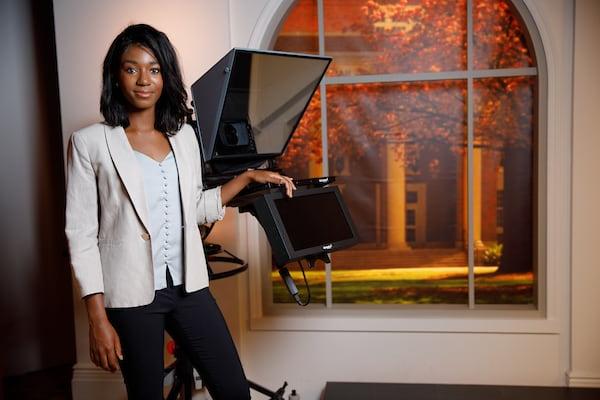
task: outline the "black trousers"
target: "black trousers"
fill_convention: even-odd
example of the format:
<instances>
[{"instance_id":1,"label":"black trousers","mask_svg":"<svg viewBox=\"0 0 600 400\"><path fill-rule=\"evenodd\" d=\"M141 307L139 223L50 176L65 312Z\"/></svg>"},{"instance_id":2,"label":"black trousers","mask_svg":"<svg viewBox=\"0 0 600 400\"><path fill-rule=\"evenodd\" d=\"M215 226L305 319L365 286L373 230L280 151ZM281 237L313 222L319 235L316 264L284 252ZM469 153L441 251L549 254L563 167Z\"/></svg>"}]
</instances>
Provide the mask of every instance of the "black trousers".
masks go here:
<instances>
[{"instance_id":1,"label":"black trousers","mask_svg":"<svg viewBox=\"0 0 600 400\"><path fill-rule=\"evenodd\" d=\"M163 350L165 329L187 354L195 369L199 372L213 399L217 400L250 399L249 387L234 344L223 317L213 297L207 288L189 294L185 293L182 285L156 291L155 301L146 306L127 308L107 308L108 317L118 334L121 341L123 356L120 366L124 378L129 400L163 400L164 355Z\"/></svg>"}]
</instances>

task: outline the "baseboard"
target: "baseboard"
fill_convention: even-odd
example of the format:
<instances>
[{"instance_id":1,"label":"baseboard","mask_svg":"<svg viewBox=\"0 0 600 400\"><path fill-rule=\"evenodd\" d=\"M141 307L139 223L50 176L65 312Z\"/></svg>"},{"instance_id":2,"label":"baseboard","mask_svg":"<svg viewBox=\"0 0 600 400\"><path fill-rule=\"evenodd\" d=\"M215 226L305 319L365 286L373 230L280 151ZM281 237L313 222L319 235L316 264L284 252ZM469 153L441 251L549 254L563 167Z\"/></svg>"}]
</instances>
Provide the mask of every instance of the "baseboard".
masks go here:
<instances>
[{"instance_id":1,"label":"baseboard","mask_svg":"<svg viewBox=\"0 0 600 400\"><path fill-rule=\"evenodd\" d=\"M126 391L120 371L114 373L110 373L100 369L92 364L82 364L76 364L73 368L73 373L72 386L73 400L126 400L127 396ZM192 400L210 400L211 398L206 389L194 390ZM169 385L173 382L170 375L165 378L165 384Z\"/></svg>"},{"instance_id":2,"label":"baseboard","mask_svg":"<svg viewBox=\"0 0 600 400\"><path fill-rule=\"evenodd\" d=\"M596 388L600 388L600 374L595 374L584 372L572 371L567 374L567 385L570 387L581 387Z\"/></svg>"},{"instance_id":3,"label":"baseboard","mask_svg":"<svg viewBox=\"0 0 600 400\"><path fill-rule=\"evenodd\" d=\"M104 400L108 399L121 400L126 400L127 396L120 371L113 373L105 371L91 364L81 363L74 366L73 371L72 388L73 400Z\"/></svg>"}]
</instances>

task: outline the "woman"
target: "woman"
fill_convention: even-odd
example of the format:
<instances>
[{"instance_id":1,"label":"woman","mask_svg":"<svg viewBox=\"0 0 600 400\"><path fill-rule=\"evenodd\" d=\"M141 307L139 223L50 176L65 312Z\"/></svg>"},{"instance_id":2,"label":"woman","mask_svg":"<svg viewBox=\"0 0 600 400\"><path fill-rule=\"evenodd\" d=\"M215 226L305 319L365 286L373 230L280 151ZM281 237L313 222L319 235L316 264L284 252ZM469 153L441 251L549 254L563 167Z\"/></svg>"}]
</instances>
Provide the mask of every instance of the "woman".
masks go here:
<instances>
[{"instance_id":1,"label":"woman","mask_svg":"<svg viewBox=\"0 0 600 400\"><path fill-rule=\"evenodd\" d=\"M283 184L289 197L295 187L291 179L274 172L253 170L244 172L221 187L203 191L199 147L192 128L184 123L190 112L175 52L166 35L147 25L131 25L119 34L110 47L104 61L101 111L106 121L85 128L73 134L69 143L66 224L72 267L88 312L91 360L98 366L113 373L120 365L130 399L163 399L163 352L164 330L168 332L187 353L215 399L249 399L249 389L234 345L219 309L209 291L207 270L198 225L223 219L225 205L250 182Z\"/></svg>"}]
</instances>

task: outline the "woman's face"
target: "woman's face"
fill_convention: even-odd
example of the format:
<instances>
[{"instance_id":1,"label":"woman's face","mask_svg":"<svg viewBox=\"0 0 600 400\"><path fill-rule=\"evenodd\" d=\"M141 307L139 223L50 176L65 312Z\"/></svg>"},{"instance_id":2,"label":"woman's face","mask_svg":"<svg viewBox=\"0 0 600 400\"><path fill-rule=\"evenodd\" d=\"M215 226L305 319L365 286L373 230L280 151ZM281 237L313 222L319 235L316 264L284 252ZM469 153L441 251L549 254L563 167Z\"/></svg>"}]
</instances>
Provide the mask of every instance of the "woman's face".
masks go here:
<instances>
[{"instance_id":1,"label":"woman's face","mask_svg":"<svg viewBox=\"0 0 600 400\"><path fill-rule=\"evenodd\" d=\"M122 53L118 78L119 86L125 98L133 109L139 111L154 108L162 93L163 83L160 66L152 51L139 45L131 45Z\"/></svg>"}]
</instances>

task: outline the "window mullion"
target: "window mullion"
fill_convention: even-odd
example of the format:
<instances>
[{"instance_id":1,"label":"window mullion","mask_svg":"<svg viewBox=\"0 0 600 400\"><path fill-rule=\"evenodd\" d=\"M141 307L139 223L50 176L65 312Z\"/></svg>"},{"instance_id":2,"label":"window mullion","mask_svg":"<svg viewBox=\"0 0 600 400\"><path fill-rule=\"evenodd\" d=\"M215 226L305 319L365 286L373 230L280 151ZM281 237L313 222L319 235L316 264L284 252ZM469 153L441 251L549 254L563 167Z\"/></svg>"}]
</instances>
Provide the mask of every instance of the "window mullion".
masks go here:
<instances>
[{"instance_id":1,"label":"window mullion","mask_svg":"<svg viewBox=\"0 0 600 400\"><path fill-rule=\"evenodd\" d=\"M329 173L328 162L327 112L326 89L326 86L323 79L320 84L321 108L322 141L322 166L324 175ZM323 0L317 0L318 36L319 34L319 55L324 56L325 54L324 22L324 9Z\"/></svg>"},{"instance_id":2,"label":"window mullion","mask_svg":"<svg viewBox=\"0 0 600 400\"><path fill-rule=\"evenodd\" d=\"M467 79L469 75L469 71L446 71L442 72L399 73L388 74L327 76L322 79L327 85L343 84L387 83L415 82L426 81L451 80L463 80ZM512 68L500 69L478 70L470 69L470 76L473 78L488 78L501 77L524 76L533 76L537 75L537 68L532 67L526 68Z\"/></svg>"},{"instance_id":3,"label":"window mullion","mask_svg":"<svg viewBox=\"0 0 600 400\"><path fill-rule=\"evenodd\" d=\"M474 102L473 97L474 93L473 84L473 6L473 0L467 0L467 193L468 215L468 300L469 309L473 309L475 305L474 268L474 164Z\"/></svg>"},{"instance_id":4,"label":"window mullion","mask_svg":"<svg viewBox=\"0 0 600 400\"><path fill-rule=\"evenodd\" d=\"M319 55L324 56L325 54L325 48L324 25L324 7L323 0L317 0L317 12L318 34L318 45Z\"/></svg>"},{"instance_id":5,"label":"window mullion","mask_svg":"<svg viewBox=\"0 0 600 400\"><path fill-rule=\"evenodd\" d=\"M327 114L326 85L323 79L320 84L321 108L322 145L322 173L325 175L329 175L328 161L328 145ZM325 55L324 15L324 9L323 0L317 0L318 41L319 49L319 55ZM325 302L326 308L332 308L332 284L331 263L325 263Z\"/></svg>"},{"instance_id":6,"label":"window mullion","mask_svg":"<svg viewBox=\"0 0 600 400\"><path fill-rule=\"evenodd\" d=\"M417 82L421 81L444 80L465 80L468 74L464 71L446 71L444 72L431 72L409 73L377 74L372 75L328 76L324 77L323 80L326 84L354 84L377 83Z\"/></svg>"}]
</instances>

